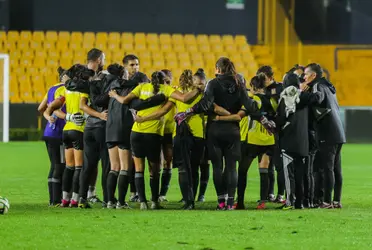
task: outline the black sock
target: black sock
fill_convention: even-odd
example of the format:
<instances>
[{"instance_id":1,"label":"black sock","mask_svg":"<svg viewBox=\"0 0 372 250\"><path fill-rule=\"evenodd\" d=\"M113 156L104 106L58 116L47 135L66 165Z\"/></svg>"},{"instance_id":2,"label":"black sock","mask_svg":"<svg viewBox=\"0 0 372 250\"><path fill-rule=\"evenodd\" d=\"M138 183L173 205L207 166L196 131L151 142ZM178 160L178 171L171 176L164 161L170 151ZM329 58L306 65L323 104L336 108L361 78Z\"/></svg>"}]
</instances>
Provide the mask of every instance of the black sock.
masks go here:
<instances>
[{"instance_id":1,"label":"black sock","mask_svg":"<svg viewBox=\"0 0 372 250\"><path fill-rule=\"evenodd\" d=\"M150 177L150 186L152 194L152 200L153 202L157 202L159 197L159 193L160 179L160 173L158 172L154 172Z\"/></svg>"},{"instance_id":2,"label":"black sock","mask_svg":"<svg viewBox=\"0 0 372 250\"><path fill-rule=\"evenodd\" d=\"M65 165L63 164L57 164L55 170L54 168L53 177L53 184L52 182L53 188L53 202L54 204L58 204L61 203L62 195L62 177L65 167Z\"/></svg>"},{"instance_id":3,"label":"black sock","mask_svg":"<svg viewBox=\"0 0 372 250\"><path fill-rule=\"evenodd\" d=\"M237 178L238 178L237 174L236 165L236 161L232 161L226 161L226 170L225 168L227 178L225 179L227 180L226 184L228 196L227 205L229 206L233 206L234 202L235 192L236 194L237 182Z\"/></svg>"},{"instance_id":4,"label":"black sock","mask_svg":"<svg viewBox=\"0 0 372 250\"><path fill-rule=\"evenodd\" d=\"M274 166L273 165L271 170L270 168L268 174L269 185L268 190L268 194L274 194L274 190L275 178Z\"/></svg>"},{"instance_id":5,"label":"black sock","mask_svg":"<svg viewBox=\"0 0 372 250\"><path fill-rule=\"evenodd\" d=\"M204 163L200 165L200 183L199 192L199 196L204 195L206 191L209 179L209 172L210 168L208 163Z\"/></svg>"},{"instance_id":6,"label":"black sock","mask_svg":"<svg viewBox=\"0 0 372 250\"><path fill-rule=\"evenodd\" d=\"M260 176L260 200L265 202L268 196L269 181L268 174L268 169L266 168L259 168Z\"/></svg>"},{"instance_id":7,"label":"black sock","mask_svg":"<svg viewBox=\"0 0 372 250\"><path fill-rule=\"evenodd\" d=\"M111 170L108 175L107 183L108 201L114 202L115 200L115 192L117 184L118 176L119 172L117 171Z\"/></svg>"},{"instance_id":8,"label":"black sock","mask_svg":"<svg viewBox=\"0 0 372 250\"><path fill-rule=\"evenodd\" d=\"M179 171L178 169L179 177L179 182L180 188L184 202L190 202L194 201L194 196L192 187L190 181L189 174L190 173L185 170L183 166L179 166Z\"/></svg>"},{"instance_id":9,"label":"black sock","mask_svg":"<svg viewBox=\"0 0 372 250\"><path fill-rule=\"evenodd\" d=\"M72 187L73 193L79 193L80 176L81 170L82 170L82 166L76 166L74 171L73 180L73 189Z\"/></svg>"},{"instance_id":10,"label":"black sock","mask_svg":"<svg viewBox=\"0 0 372 250\"><path fill-rule=\"evenodd\" d=\"M135 175L135 184L139 197L140 202L147 202L145 191L144 174L143 172L136 172Z\"/></svg>"},{"instance_id":11,"label":"black sock","mask_svg":"<svg viewBox=\"0 0 372 250\"><path fill-rule=\"evenodd\" d=\"M53 178L48 178L48 184L49 200L49 204L53 204L54 200L53 195Z\"/></svg>"},{"instance_id":12,"label":"black sock","mask_svg":"<svg viewBox=\"0 0 372 250\"><path fill-rule=\"evenodd\" d=\"M122 205L125 203L125 199L128 189L130 177L128 171L126 170L121 170L119 175L118 184L118 200L121 205Z\"/></svg>"},{"instance_id":13,"label":"black sock","mask_svg":"<svg viewBox=\"0 0 372 250\"><path fill-rule=\"evenodd\" d=\"M239 171L238 178L237 193L237 197L238 203L244 203L245 192L247 184L247 172L243 171Z\"/></svg>"},{"instance_id":14,"label":"black sock","mask_svg":"<svg viewBox=\"0 0 372 250\"><path fill-rule=\"evenodd\" d=\"M161 180L161 187L160 196L166 196L167 193L169 188L170 182L172 175L172 169L163 169Z\"/></svg>"},{"instance_id":15,"label":"black sock","mask_svg":"<svg viewBox=\"0 0 372 250\"><path fill-rule=\"evenodd\" d=\"M62 190L65 192L70 193L72 188L73 177L74 173L74 167L66 166L66 168L64 169L62 181Z\"/></svg>"}]
</instances>

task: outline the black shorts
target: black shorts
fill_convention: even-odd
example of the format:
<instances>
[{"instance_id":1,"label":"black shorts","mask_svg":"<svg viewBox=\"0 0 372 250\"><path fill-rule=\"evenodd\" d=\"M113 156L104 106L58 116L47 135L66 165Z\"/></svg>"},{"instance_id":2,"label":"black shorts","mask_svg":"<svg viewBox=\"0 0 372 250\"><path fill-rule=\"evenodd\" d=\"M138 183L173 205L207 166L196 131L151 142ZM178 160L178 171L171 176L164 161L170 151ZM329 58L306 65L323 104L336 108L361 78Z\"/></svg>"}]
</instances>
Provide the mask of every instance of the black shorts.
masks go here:
<instances>
[{"instance_id":1,"label":"black shorts","mask_svg":"<svg viewBox=\"0 0 372 250\"><path fill-rule=\"evenodd\" d=\"M116 147L117 147L122 150L131 150L130 142L128 145L128 143L118 142L106 142L107 148L110 149Z\"/></svg>"},{"instance_id":2,"label":"black shorts","mask_svg":"<svg viewBox=\"0 0 372 250\"><path fill-rule=\"evenodd\" d=\"M161 136L157 134L143 133L135 132L132 131L130 139L132 148L132 153L134 157L139 158L147 158L149 162L156 163L160 163L160 159L161 159L160 155L161 151L162 136Z\"/></svg>"},{"instance_id":3,"label":"black shorts","mask_svg":"<svg viewBox=\"0 0 372 250\"><path fill-rule=\"evenodd\" d=\"M275 149L275 145L264 146L251 144L247 144L247 153L251 158L255 158L258 157L259 161L260 162L263 155L265 154L271 157L273 154Z\"/></svg>"},{"instance_id":4,"label":"black shorts","mask_svg":"<svg viewBox=\"0 0 372 250\"><path fill-rule=\"evenodd\" d=\"M72 148L76 150L83 150L84 148L83 132L78 131L74 130L67 130L63 131L63 143L66 149L68 149Z\"/></svg>"},{"instance_id":5,"label":"black shorts","mask_svg":"<svg viewBox=\"0 0 372 250\"><path fill-rule=\"evenodd\" d=\"M162 140L162 144L163 146L168 145L173 145L173 134L169 133L167 133L163 135Z\"/></svg>"}]
</instances>

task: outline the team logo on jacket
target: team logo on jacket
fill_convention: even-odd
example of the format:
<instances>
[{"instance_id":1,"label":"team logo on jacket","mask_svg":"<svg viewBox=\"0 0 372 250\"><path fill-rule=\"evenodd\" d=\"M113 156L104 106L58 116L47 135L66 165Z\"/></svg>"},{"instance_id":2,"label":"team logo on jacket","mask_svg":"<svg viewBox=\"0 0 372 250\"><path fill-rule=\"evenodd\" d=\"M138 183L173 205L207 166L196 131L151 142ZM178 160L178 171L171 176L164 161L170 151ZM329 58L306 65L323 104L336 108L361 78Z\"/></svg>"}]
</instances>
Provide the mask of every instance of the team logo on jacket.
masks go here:
<instances>
[{"instance_id":1,"label":"team logo on jacket","mask_svg":"<svg viewBox=\"0 0 372 250\"><path fill-rule=\"evenodd\" d=\"M276 94L276 89L275 88L271 90L271 94L274 95Z\"/></svg>"}]
</instances>

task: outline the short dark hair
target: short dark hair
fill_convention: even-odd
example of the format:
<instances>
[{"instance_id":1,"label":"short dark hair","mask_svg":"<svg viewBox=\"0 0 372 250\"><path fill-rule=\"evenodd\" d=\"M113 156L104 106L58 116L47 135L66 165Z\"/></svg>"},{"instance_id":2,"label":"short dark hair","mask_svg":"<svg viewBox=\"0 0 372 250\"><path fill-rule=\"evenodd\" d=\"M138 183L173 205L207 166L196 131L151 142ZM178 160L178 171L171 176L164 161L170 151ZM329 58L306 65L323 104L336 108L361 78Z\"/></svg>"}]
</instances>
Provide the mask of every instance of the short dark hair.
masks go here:
<instances>
[{"instance_id":1,"label":"short dark hair","mask_svg":"<svg viewBox=\"0 0 372 250\"><path fill-rule=\"evenodd\" d=\"M317 74L316 78L321 78L323 75L323 70L321 66L319 64L315 63L311 63L307 65L306 68L310 68L309 69Z\"/></svg>"},{"instance_id":2,"label":"short dark hair","mask_svg":"<svg viewBox=\"0 0 372 250\"><path fill-rule=\"evenodd\" d=\"M127 63L131 60L139 60L139 59L136 55L130 54L129 55L125 55L123 59L123 64L129 64Z\"/></svg>"},{"instance_id":3,"label":"short dark hair","mask_svg":"<svg viewBox=\"0 0 372 250\"><path fill-rule=\"evenodd\" d=\"M90 50L87 55L87 60L90 61L94 61L98 60L102 55L104 53L100 50L96 48L94 48Z\"/></svg>"},{"instance_id":4,"label":"short dark hair","mask_svg":"<svg viewBox=\"0 0 372 250\"><path fill-rule=\"evenodd\" d=\"M256 75L259 75L261 73L265 74L267 77L272 78L274 74L272 67L268 65L263 65L265 66L262 66L257 70Z\"/></svg>"}]
</instances>

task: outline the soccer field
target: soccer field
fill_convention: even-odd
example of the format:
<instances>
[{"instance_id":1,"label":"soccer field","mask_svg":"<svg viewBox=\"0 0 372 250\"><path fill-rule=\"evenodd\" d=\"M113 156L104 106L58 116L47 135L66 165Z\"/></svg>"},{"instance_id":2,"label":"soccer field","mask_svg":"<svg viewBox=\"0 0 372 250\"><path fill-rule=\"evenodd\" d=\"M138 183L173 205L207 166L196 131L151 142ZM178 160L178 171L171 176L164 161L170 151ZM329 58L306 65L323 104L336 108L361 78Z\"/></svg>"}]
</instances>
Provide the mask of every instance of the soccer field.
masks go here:
<instances>
[{"instance_id":1,"label":"soccer field","mask_svg":"<svg viewBox=\"0 0 372 250\"><path fill-rule=\"evenodd\" d=\"M249 181L247 191L248 211L213 211L216 205L213 182L210 178L206 203L196 205L196 211L181 211L177 209L182 205L177 202L181 197L179 190L176 169L174 172L170 191L167 197L171 202L165 205L167 209L159 211L140 211L137 204L130 204L136 209L128 210L107 210L97 206L90 210L64 208L48 208L47 179L49 164L44 144L40 142L0 144L1 165L0 172L0 195L8 198L11 204L10 213L0 217L0 231L1 249L159 249L316 249L369 249L372 245L371 227L372 223L372 163L368 155L372 153L372 145L345 145L343 152L343 171L344 177L343 202L344 208L340 210L322 210L318 209L285 211L275 210L276 205L270 205L266 211L255 211L255 202L259 196L259 182L257 167L252 166L249 173ZM150 190L147 186L148 197L150 197ZM99 188L98 193L102 196Z\"/></svg>"}]
</instances>

